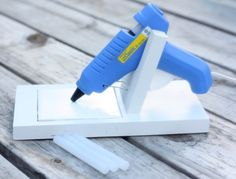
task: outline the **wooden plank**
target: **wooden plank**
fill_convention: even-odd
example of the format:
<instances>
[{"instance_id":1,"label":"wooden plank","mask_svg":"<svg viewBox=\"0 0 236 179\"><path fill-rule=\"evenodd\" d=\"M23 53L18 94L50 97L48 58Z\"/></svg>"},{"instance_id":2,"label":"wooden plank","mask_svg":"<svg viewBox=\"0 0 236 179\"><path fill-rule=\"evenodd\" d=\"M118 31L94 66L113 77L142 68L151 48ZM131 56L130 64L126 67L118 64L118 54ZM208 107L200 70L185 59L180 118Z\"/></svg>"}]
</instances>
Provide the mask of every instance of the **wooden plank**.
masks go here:
<instances>
[{"instance_id":1,"label":"wooden plank","mask_svg":"<svg viewBox=\"0 0 236 179\"><path fill-rule=\"evenodd\" d=\"M0 68L0 114L1 118L0 123L0 152L7 156L9 160L16 161L22 161L15 164L19 167L32 178L38 177L59 178L132 178L139 176L141 178L152 178L156 177L163 178L185 178L187 177L165 164L159 161L120 138L96 139L96 142L130 162L131 166L127 172L119 171L114 173L110 173L106 176L99 173L81 161L77 159L54 144L51 140L25 141L12 141L12 125L14 101L14 97L16 85L23 84L28 84L27 82L18 77L1 67ZM4 40L6 45L0 45L1 60L6 59L11 60L14 58L21 59L17 64L22 67L19 73L25 71L22 76L26 75L36 82L45 83L52 83L67 82L71 80L75 80L74 75L77 76L80 70L79 66L83 66L83 61L80 61L85 55L75 50L52 39L37 36L37 39L34 35L36 32L14 22L0 15L1 29L3 40L8 38L9 44ZM19 42L16 42L15 35L11 36L8 34L13 34L18 33ZM8 68L18 74L17 70L10 66ZM34 69L26 65L31 63ZM68 70L71 68L75 70L72 71Z\"/></svg>"},{"instance_id":2,"label":"wooden plank","mask_svg":"<svg viewBox=\"0 0 236 179\"><path fill-rule=\"evenodd\" d=\"M17 178L26 179L29 178L19 170L13 165L9 162L1 155L0 156L0 179L13 179Z\"/></svg>"},{"instance_id":3,"label":"wooden plank","mask_svg":"<svg viewBox=\"0 0 236 179\"><path fill-rule=\"evenodd\" d=\"M211 120L210 123L210 132L207 134L183 135L173 135L162 137L152 136L154 137L134 137L127 139L132 143L149 152L165 161L169 162L172 167L176 165L184 170L186 170L191 173L195 176L199 178L228 178L234 179L236 176L236 169L235 171L236 163L236 132L236 126L231 123L221 119L213 115L210 115Z\"/></svg>"},{"instance_id":4,"label":"wooden plank","mask_svg":"<svg viewBox=\"0 0 236 179\"><path fill-rule=\"evenodd\" d=\"M45 32L55 35L62 40L80 49L87 50L86 52L95 54L95 51L99 51L108 40L112 38L111 35L115 30L114 26L103 23L85 15L74 11L53 3L45 1L44 6L40 6L40 2L37 7L17 2L9 5L3 2L1 7L4 6L8 12L14 13L13 16L21 17L26 23L26 21ZM233 84L224 82L223 84L216 84L214 88L211 89L212 95L209 93L206 97L201 95L202 102L207 109L214 112L218 115L223 116L227 119L234 121L236 121L236 114L233 110L229 110L228 104L235 105L234 95L235 97L235 90L231 87ZM219 53L219 49L215 49L219 55L226 60L220 60L226 62L230 67L236 65L234 58L236 52L231 45L227 43L224 50ZM66 67L62 65L66 56L74 56L70 54L67 54L66 50L61 49L61 55L63 55L60 64L61 65L73 74L74 79L79 76L78 70L79 72L83 66L71 64ZM24 52L18 49L16 57L12 58L7 63L12 65L20 71L21 71L18 60L13 61ZM99 12L102 18L102 11L108 16L106 9L117 6L116 1L101 1L107 4L103 6L107 7ZM31 65L32 71L24 71L25 76L30 76L30 73L37 69L37 64L32 64L31 57L27 60L31 63L19 62L26 65L26 66ZM214 54L211 53L211 45L208 44L212 42L218 44L210 38L211 41L207 42L207 45L204 50L213 60ZM214 65L210 65L214 70L231 76L235 76L235 73L218 68ZM57 76L53 75L50 77L45 78L50 82L50 78L57 79L63 79L63 73L57 72ZM82 55L78 57L78 60L85 59L83 63L84 66L92 57ZM37 19L28 18L29 14L23 12L32 12L37 17L44 16ZM86 26L86 21L90 22L92 20L97 22L95 26ZM98 35L103 30L104 32L107 26L110 35ZM119 17L124 17L121 13L120 15L111 16L112 21L116 19L120 22ZM123 10L126 9L125 7L130 7L129 13L131 13L134 2L126 5ZM227 39L222 32L218 37L218 39ZM76 29L77 25L84 27L83 29L71 30L71 28ZM21 11L12 10L11 6L15 5L18 5L13 9L17 9ZM232 63L228 63L227 59L232 58ZM135 4L134 7L137 9L142 7ZM236 43L236 38L235 40L231 38L232 44ZM41 73L39 79L40 81L41 76L45 76L45 73ZM222 102L227 107L222 109ZM55 15L56 12L62 15ZM97 13L96 9L92 12ZM192 34L196 34L193 30ZM94 39L96 39L96 43L94 43ZM192 43L190 39L188 43ZM111 4L108 2L114 2ZM74 7L78 7L75 4ZM182 39L180 36L178 39ZM50 12L53 10L54 13ZM222 80L218 81L221 83ZM205 36L200 38L205 38ZM102 9L103 4L101 6ZM223 89L225 90L218 90Z\"/></svg>"},{"instance_id":5,"label":"wooden plank","mask_svg":"<svg viewBox=\"0 0 236 179\"><path fill-rule=\"evenodd\" d=\"M148 2L152 2L158 4L162 9L163 7L164 11L174 15L194 21L225 32L234 35L236 35L236 25L235 21L236 13L236 4L234 0L226 0L222 1L212 0L180 0L176 1L170 0L134 0L143 4L144 4Z\"/></svg>"},{"instance_id":6,"label":"wooden plank","mask_svg":"<svg viewBox=\"0 0 236 179\"><path fill-rule=\"evenodd\" d=\"M144 6L131 2L120 3L120 1L99 1L100 4L88 1L84 1L80 4L71 0L66 2L73 2L75 3L69 5L75 9L73 9L45 0L39 2L35 1L22 0L18 1L10 0L1 0L0 11L5 14L41 31L67 43L89 54L94 55L98 53L101 49L111 38L118 30L119 28L105 22L114 20L115 24L127 27L133 27L134 23L132 16ZM219 64L232 71L235 71L236 65L234 58L236 55L234 48L236 45L236 39L229 35L213 29L170 15L167 15L168 18L171 23L171 27L169 33L170 41L214 63ZM106 21L101 21L100 19L105 19ZM34 19L30 17L34 15ZM120 7L119 9L113 7ZM83 10L83 12L78 12Z\"/></svg>"},{"instance_id":7,"label":"wooden plank","mask_svg":"<svg viewBox=\"0 0 236 179\"><path fill-rule=\"evenodd\" d=\"M219 142L218 131L213 131L214 123L212 129L211 127L211 132L207 141L212 141L211 145L209 150L206 150L210 147L204 143L205 141L206 135L199 136L193 135L186 135L166 138L159 137L129 138L129 142L130 141L146 150L148 149L152 154L156 155L166 161L170 162L173 166L177 165L183 169L188 171L194 175L194 176L206 178L207 177L211 178L215 178L230 177L234 178L235 174L233 171L235 166L235 158L229 161L233 161L233 168L229 163L225 163L225 159L215 159L215 155L216 156L220 156L225 153L221 150L221 146L219 149L214 145L220 145ZM109 14L114 14L115 9L111 10L112 9L108 7L118 7L115 5L106 7L107 3L102 6L92 6L93 9L91 11L91 5L84 1L77 4L74 2L73 7L86 12L96 13L101 18L110 17L116 23L119 19L114 18L121 17L121 22L126 22L122 15L123 14L127 14L123 12L124 8L117 16L109 16L103 12L107 12L103 7L110 10ZM204 103L208 105L209 109L212 110L212 106L214 106L213 111L223 111L222 106L224 106L230 115L234 115L233 119L235 119L235 113L234 108L235 104L235 100L232 101L232 103L227 102L218 96L212 93L208 93L212 97L206 96L202 96L201 98ZM232 99L236 99L232 84L231 83L228 87L223 85L218 85L223 81L219 81L214 88L214 92L223 94L224 92L228 93L224 96L232 97ZM231 146L231 139L220 139L226 141L227 145L229 149L227 158L230 159L231 153L235 154L233 149ZM220 132L224 133L232 133L235 129L234 125L228 132L222 131ZM68 5L69 1L63 1L64 5ZM224 125L224 121L220 120L221 124L217 127ZM195 147L192 151L193 145L198 145L198 143L200 147ZM174 154L169 156L169 149ZM175 147L177 142L179 144L177 150ZM215 120L216 116L210 116ZM179 155L178 151L184 151ZM172 138L176 141L171 143ZM232 95L228 94L230 89ZM83 5L88 6L85 9ZM186 150L188 154L184 155ZM168 147L164 146L169 143ZM207 153L211 153L210 157ZM217 151L217 154L214 152L211 151ZM162 150L158 148L161 146ZM209 51L209 48L205 49ZM228 175L229 172L232 175ZM196 155L193 154L195 151ZM159 146L159 142L161 143ZM220 170L217 168L221 168ZM212 105L208 104L211 103ZM185 145L183 144L188 143ZM205 151L207 154L206 156Z\"/></svg>"},{"instance_id":8,"label":"wooden plank","mask_svg":"<svg viewBox=\"0 0 236 179\"><path fill-rule=\"evenodd\" d=\"M216 52L219 55L218 50L222 50L224 48L224 44L222 44L222 40L218 41L219 36L227 37L223 43L230 43L225 47L229 48L233 38L235 41L236 39L230 35L220 32L204 26L197 23L191 22L175 16L167 14L167 17L170 22L169 39L171 42L178 44L184 48L189 50L213 62L217 62L219 64L224 64L221 59L221 56L216 56ZM136 4L132 2L127 1L113 0L114 1L104 0L96 1L96 3L91 3L92 0L88 1L78 0L70 0L66 1L62 0L52 0L56 2L56 3L88 15L96 19L99 19L114 25L128 28L132 28L135 24L134 20L131 17L137 12L142 9L144 5ZM227 51L225 54L235 54L232 45L232 49ZM114 8L112 7L122 7L120 8Z\"/></svg>"},{"instance_id":9,"label":"wooden plank","mask_svg":"<svg viewBox=\"0 0 236 179\"><path fill-rule=\"evenodd\" d=\"M229 154L234 155L235 142L233 142L235 135L235 125L219 119L215 116L211 114L211 128L209 134L193 135L182 135L174 137L180 142L173 142L167 137L160 136L156 137L158 141L151 145L141 141L141 139L148 140L149 137L140 138L128 138L132 143L146 149L146 144L149 149L150 153L156 157L168 163L174 167L193 177L198 177L201 173L201 177L210 177L214 176L218 178L222 176L227 175L229 170L233 171L233 167L235 167L235 160L227 162L229 159ZM29 37L23 32L29 30L20 30L23 31L17 46L15 39L11 40L15 42L14 46L1 45L1 62L25 76L29 76L33 79L37 79L41 83L70 82L76 79L77 75L80 73L77 67L84 65L89 58L82 53L72 49L50 38L43 45L38 45L37 41L28 41ZM229 104L231 96L226 95L233 95L233 100L235 95L235 91L230 82L220 81L216 85L216 90L215 94L219 93L226 96L217 95L213 98L207 98L202 100L204 105L208 104L207 101L211 101L216 98L220 100L214 102L221 104L221 97L226 100L224 104ZM188 150L189 154L195 143L200 145L202 147L196 147L193 151L196 156L201 155L196 165L195 161L196 157L187 155L184 155L184 152L180 153L179 148L175 147L176 143L180 146L183 145L183 149ZM14 31L20 33L18 29L25 28L21 25L10 21L3 17L1 17L0 24L0 29L4 29L4 24L14 24ZM47 149L48 145L44 143L44 151L45 150L49 150L49 156L52 152L55 157L60 157L53 147ZM1 30L5 33L1 35L7 37L14 32ZM219 71L226 73L226 71L216 66L212 66ZM159 153L158 146L163 146L162 150L167 153ZM173 159L169 156L168 151L172 148L171 156L177 155ZM225 115L226 111L221 107L220 114ZM131 157L138 157L133 155L127 160L134 161L136 160ZM203 158L208 158L209 153L211 153L211 159L206 160ZM217 164L218 165L224 168L221 170L217 169ZM36 155L42 155L38 149ZM185 164L180 165L181 160L185 161ZM221 144L222 140L227 142ZM139 168L140 172L145 172ZM31 31L33 35L36 32ZM213 156L216 156L213 161ZM217 158L218 155L222 158ZM215 168L216 172L213 171Z\"/></svg>"}]
</instances>

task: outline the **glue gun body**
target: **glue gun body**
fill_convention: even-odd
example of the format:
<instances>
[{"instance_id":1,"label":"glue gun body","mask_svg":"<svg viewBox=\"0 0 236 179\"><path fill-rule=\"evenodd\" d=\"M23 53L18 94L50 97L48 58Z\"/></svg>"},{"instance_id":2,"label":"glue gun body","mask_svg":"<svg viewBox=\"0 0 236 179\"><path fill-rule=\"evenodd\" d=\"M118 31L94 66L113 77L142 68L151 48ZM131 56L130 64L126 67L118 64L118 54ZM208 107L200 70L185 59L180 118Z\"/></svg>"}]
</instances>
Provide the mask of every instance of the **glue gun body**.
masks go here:
<instances>
[{"instance_id":1,"label":"glue gun body","mask_svg":"<svg viewBox=\"0 0 236 179\"><path fill-rule=\"evenodd\" d=\"M137 13L134 17L138 24L133 30L128 30L122 29L93 60L84 70L80 78L76 83L81 92L88 95L94 92L103 92L106 88L127 74L135 70L137 67L141 58L146 44L146 40L151 30L158 30L167 33L169 24L161 10L154 5L148 4L143 10ZM161 58L157 67L159 69L184 79L188 81L193 92L199 94L207 92L212 83L212 79L209 67L204 61L188 52L177 47L167 42L163 51Z\"/></svg>"}]
</instances>

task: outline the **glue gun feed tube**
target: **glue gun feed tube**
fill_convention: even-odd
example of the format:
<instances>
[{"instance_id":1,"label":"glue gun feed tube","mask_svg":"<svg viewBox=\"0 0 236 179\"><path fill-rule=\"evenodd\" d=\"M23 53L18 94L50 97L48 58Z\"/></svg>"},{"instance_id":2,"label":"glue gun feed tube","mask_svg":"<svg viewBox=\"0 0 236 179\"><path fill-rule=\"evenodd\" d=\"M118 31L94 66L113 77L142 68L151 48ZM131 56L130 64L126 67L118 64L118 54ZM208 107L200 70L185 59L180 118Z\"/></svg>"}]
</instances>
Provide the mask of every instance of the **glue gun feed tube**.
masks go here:
<instances>
[{"instance_id":1,"label":"glue gun feed tube","mask_svg":"<svg viewBox=\"0 0 236 179\"><path fill-rule=\"evenodd\" d=\"M71 101L74 102L82 96L85 94L78 88L77 87L71 98Z\"/></svg>"}]
</instances>

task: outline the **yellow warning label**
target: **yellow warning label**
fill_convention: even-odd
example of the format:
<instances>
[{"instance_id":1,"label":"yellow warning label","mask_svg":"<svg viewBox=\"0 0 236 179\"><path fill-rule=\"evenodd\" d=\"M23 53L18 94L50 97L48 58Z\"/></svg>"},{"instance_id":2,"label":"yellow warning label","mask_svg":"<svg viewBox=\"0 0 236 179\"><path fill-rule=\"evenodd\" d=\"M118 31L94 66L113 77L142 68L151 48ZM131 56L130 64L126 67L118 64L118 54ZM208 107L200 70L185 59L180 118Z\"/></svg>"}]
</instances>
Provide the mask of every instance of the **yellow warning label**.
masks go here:
<instances>
[{"instance_id":1,"label":"yellow warning label","mask_svg":"<svg viewBox=\"0 0 236 179\"><path fill-rule=\"evenodd\" d=\"M150 35L150 30L149 28L145 28L137 37L137 38L133 40L129 46L122 52L118 58L118 59L121 63L125 63L134 52L147 40L149 33Z\"/></svg>"}]
</instances>

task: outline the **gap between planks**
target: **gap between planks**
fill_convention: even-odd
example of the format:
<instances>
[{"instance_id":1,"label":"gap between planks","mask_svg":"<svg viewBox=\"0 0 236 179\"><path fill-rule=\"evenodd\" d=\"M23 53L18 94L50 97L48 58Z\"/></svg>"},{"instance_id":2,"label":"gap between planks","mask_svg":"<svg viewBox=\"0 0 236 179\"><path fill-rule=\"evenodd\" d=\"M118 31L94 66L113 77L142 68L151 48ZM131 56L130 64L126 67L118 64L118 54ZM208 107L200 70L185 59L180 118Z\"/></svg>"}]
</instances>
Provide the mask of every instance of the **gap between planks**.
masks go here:
<instances>
[{"instance_id":1,"label":"gap between planks","mask_svg":"<svg viewBox=\"0 0 236 179\"><path fill-rule=\"evenodd\" d=\"M16 167L28 176L28 177L33 178L47 178L44 174L39 172L33 167L23 160L18 156L6 147L0 142L0 153L6 158ZM120 137L123 139L132 145L133 145L141 150L146 153L158 160L164 163L175 170L191 178L196 179L199 177L197 176L196 176L190 172L180 166L160 155L149 149L149 148L142 145L137 142L131 137ZM10 69L3 67L1 68L5 69L11 73L13 72L8 70ZM19 74L17 74L12 73L20 78L22 77L17 75ZM2 66L1 64L0 62L0 66ZM27 169L27 170L24 169L28 168Z\"/></svg>"},{"instance_id":2,"label":"gap between planks","mask_svg":"<svg viewBox=\"0 0 236 179\"><path fill-rule=\"evenodd\" d=\"M118 23L114 23L113 21L97 16L88 12L84 10L79 9L69 5L61 2L57 0L50 0L52 1L56 4L58 4L62 6L72 10L78 12L85 14L88 16L106 23L108 23L117 27L122 28L128 29L130 27L126 26L122 26L122 25ZM228 31L227 29L223 29L217 26L212 25L196 19L190 18L180 14L173 12L162 7L159 8L163 9L167 14L170 14L177 17L194 22L198 24L204 25L211 28L215 30L219 30L219 31L227 33L234 36L236 36L236 33L232 32L233 33L228 33ZM216 65L235 74L236 74L236 70L223 65L212 61L204 57L194 54L195 55L203 59L209 63ZM137 0L123 0L125 1L129 1L135 3L141 4L142 5L146 5L147 3ZM95 56L91 54L87 54L90 55L93 57ZM81 48L76 50L80 50L81 52Z\"/></svg>"},{"instance_id":3,"label":"gap between planks","mask_svg":"<svg viewBox=\"0 0 236 179\"><path fill-rule=\"evenodd\" d=\"M25 76L26 76L26 75L25 74ZM227 119L228 119L228 118L227 117Z\"/></svg>"},{"instance_id":4,"label":"gap between planks","mask_svg":"<svg viewBox=\"0 0 236 179\"><path fill-rule=\"evenodd\" d=\"M193 22L206 26L212 29L220 31L226 33L235 37L236 35L236 33L234 31L224 28L218 26L208 22L202 21L204 20L199 20L199 19L187 16L174 11L160 5L159 6L162 10L168 14L170 14L177 17ZM137 3L143 5L147 4L148 0L147 2L144 0L126 0L128 1ZM178 3L177 1L176 3Z\"/></svg>"},{"instance_id":5,"label":"gap between planks","mask_svg":"<svg viewBox=\"0 0 236 179\"><path fill-rule=\"evenodd\" d=\"M43 174L38 172L31 166L23 160L13 152L6 147L0 142L0 154L8 160L11 164L17 168L26 175L31 178L35 178L46 179L47 177ZM27 171L26 169L27 167Z\"/></svg>"},{"instance_id":6,"label":"gap between planks","mask_svg":"<svg viewBox=\"0 0 236 179\"><path fill-rule=\"evenodd\" d=\"M212 29L220 31L228 34L234 36L236 36L236 33L233 31L218 26L210 23L209 22L205 22L201 20L195 19L197 18L189 17L187 16L173 11L166 8L158 5L166 14L169 14L186 20L199 24L203 25ZM67 8L69 8L76 11L83 13L91 17L95 18L104 22L109 23L115 26L123 28L129 28L126 26L121 26L120 24L116 23L113 22L104 18L99 17L95 15L89 13L80 9L78 9L56 0L51 0L53 1L57 4L58 4ZM146 6L147 2L140 0L125 0L123 1L128 1L139 4L144 6L145 4Z\"/></svg>"},{"instance_id":7,"label":"gap between planks","mask_svg":"<svg viewBox=\"0 0 236 179\"><path fill-rule=\"evenodd\" d=\"M27 175L27 176L35 178L35 177L40 178L46 178L46 176L44 174L40 173L27 163L15 154L10 150L6 148L3 144L0 143L0 153L6 158L14 165ZM155 158L160 161L166 164L177 171L191 178L197 179L198 177L175 163L173 161L169 160L155 152L135 141L133 138L123 137L123 139L127 141L129 143L135 146L141 150ZM215 115L213 114L212 114L213 116ZM24 169L27 168L27 170Z\"/></svg>"},{"instance_id":8,"label":"gap between planks","mask_svg":"<svg viewBox=\"0 0 236 179\"><path fill-rule=\"evenodd\" d=\"M224 52L229 54L227 56L222 53L223 54L219 55L220 54L215 52L220 50L218 45L209 46L209 49L206 50L206 45L203 44L204 48L198 45L201 45L199 44L195 45L197 46L194 46L194 49L196 49L198 55L202 56L206 54L208 54L212 57L210 58L202 57L204 58L208 61L212 61L213 63L217 64L221 63L221 67L226 67L225 69L233 71L235 71L235 67L234 69L235 64L232 62L231 64L233 65L229 65L229 63L226 63L223 61L219 59L223 58L227 58L229 62L233 61L232 60L231 58L228 58L229 57L234 55L232 51L230 50L225 49ZM62 38L61 40L61 36L56 33L55 28L52 32L51 30L53 30L49 28L50 33L49 34L47 29L42 29L44 30L40 29L45 27L39 27L37 24L33 23L27 21L27 24L32 24L28 27L33 27L37 30L42 32L70 46L78 48L78 50L82 51L90 55L94 55L94 51L97 51L97 48L95 44L93 48L92 47L88 48L89 47L83 48L83 45L81 46L82 43L80 42L80 47L79 49L78 47L77 42L69 38L68 39ZM25 2L26 3L31 4L32 8L36 8L37 7L39 11L44 11L48 13L50 12L52 13L50 15L48 14L53 19L55 15L55 14L56 11L56 15L58 15L58 12L57 11L61 9L65 14L66 21L70 22L69 21L68 19L73 19L73 21L75 21L74 17L71 17L72 14L76 16L80 16L79 15L83 16L82 14L78 14L76 15L71 12L71 9L65 9L65 7L63 11L62 7L56 7L56 4L52 2L48 1L45 1L46 4L46 2L51 6L55 6L55 13L51 8L51 10L47 9L48 7L41 6L41 5L35 2L34 3L30 3L27 1L21 1L21 3ZM14 18L18 20L21 19L19 22L24 22L22 23L26 24L24 20L19 17L14 17L14 15L11 15L11 12L7 12L10 10L3 10L4 12L3 14L7 15ZM186 44L190 49L190 51L196 51L192 49L190 43L185 40L181 40L181 37L180 39L180 43L184 44L184 45L186 49ZM203 39L200 39L201 36L197 36L191 41L197 41L195 42L200 43L198 42L199 40L202 44ZM188 32L183 32L185 33L176 33L176 35L174 35L174 41L176 41L175 36L181 36L187 33L187 37L189 36ZM197 33L205 33L201 31L204 29L203 28L203 25L201 28L200 25L198 31ZM101 28L100 26L108 26L99 22L98 21L99 27L97 28ZM233 39L232 42L230 41L228 42L227 40L226 42L230 43L233 45L234 43ZM213 44L217 44L218 43L217 38L214 38L216 42ZM204 27L207 33L209 33L209 29L208 29ZM224 39L225 38L229 38L227 36L224 35ZM60 13L61 20L63 20L62 16ZM91 16L91 12L87 11L89 12L86 14L90 14ZM131 8L140 8L136 6L134 7ZM213 39L211 38L206 40L208 40L208 41ZM128 3L132 5L135 3ZM88 28L88 33L90 33L90 31ZM212 32L212 34L216 33L217 32ZM67 18L67 12L69 16ZM219 35L223 35L223 34L217 34ZM173 20L172 18L174 17L171 17L172 21ZM69 32L69 31L67 32L72 33L74 32ZM39 24L41 23L39 20ZM184 23L186 22L182 22L180 23ZM227 44L223 44L221 45L225 45ZM25 4L26 5L21 5L23 6L27 5ZM172 37L170 38L173 38L173 34ZM7 14L5 13L6 11L7 13ZM58 27L56 28L61 28L59 27ZM102 27L103 30L104 27ZM93 30L92 34L94 32ZM96 34L97 33L93 34L96 35ZM193 33L190 34L193 35ZM87 37L86 34L85 37ZM102 42L101 42L102 44L104 43Z\"/></svg>"},{"instance_id":9,"label":"gap between planks","mask_svg":"<svg viewBox=\"0 0 236 179\"><path fill-rule=\"evenodd\" d=\"M84 51L77 47L70 45L72 43L68 43L66 42L65 44L65 40L61 40L61 38L56 38L55 36L51 35L51 32L50 34L46 33L43 33L46 35L50 37L52 37L58 41L66 45L74 48L75 49L84 53ZM33 28L33 29L37 31L41 32L43 31L41 31L37 28ZM91 57L93 57L93 55L89 53L86 53ZM217 66L224 67L221 65L217 65L217 63L215 63ZM225 69L228 71L230 71L228 68L222 68ZM32 26L28 26L27 24L23 23L29 27L31 27L32 29ZM22 22L17 20L17 22L21 23ZM235 74L234 71L231 71L232 72ZM214 64L213 62L210 63ZM16 19L14 18L13 18L14 20ZM229 117L225 118L228 119L228 118ZM7 17L9 17L8 15ZM64 37L63 39L65 39Z\"/></svg>"},{"instance_id":10,"label":"gap between planks","mask_svg":"<svg viewBox=\"0 0 236 179\"><path fill-rule=\"evenodd\" d=\"M28 77L22 73L9 66L8 66L0 61L0 66L1 66L7 70L14 74L22 79L23 79L31 84L37 84L37 82Z\"/></svg>"},{"instance_id":11,"label":"gap between planks","mask_svg":"<svg viewBox=\"0 0 236 179\"><path fill-rule=\"evenodd\" d=\"M92 57L96 57L94 55L80 48L78 48L78 47L67 42L62 40L59 38L51 34L47 33L24 22L15 18L12 18L14 17L8 15L8 14L1 12L0 11L0 15L1 15L10 19L23 25L40 33L48 37L52 37L51 38L56 40L61 43L70 47L84 53L84 54L88 55Z\"/></svg>"},{"instance_id":12,"label":"gap between planks","mask_svg":"<svg viewBox=\"0 0 236 179\"><path fill-rule=\"evenodd\" d=\"M10 179L17 178L24 179L28 179L28 177L19 170L7 160L0 154L0 179Z\"/></svg>"},{"instance_id":13,"label":"gap between planks","mask_svg":"<svg viewBox=\"0 0 236 179\"><path fill-rule=\"evenodd\" d=\"M6 158L14 165L18 168L28 176L31 178L48 178L43 174L36 171L38 170L36 170L26 162L19 157L10 150L6 148L3 144L0 143L0 153ZM120 137L132 145L134 145L135 146L144 152L148 153L148 154L166 164L175 170L191 178L198 178L187 171L180 168L176 165L168 165L170 164L169 162L162 159L157 158L156 155L154 155L144 148L139 148L140 147L133 144L125 137ZM7 66L1 62L0 63L0 67L1 65L3 69L7 69L6 70L31 84L39 84L33 80L33 83L31 82L32 80L19 72L10 67ZM27 168L27 170L24 169Z\"/></svg>"},{"instance_id":14,"label":"gap between planks","mask_svg":"<svg viewBox=\"0 0 236 179\"><path fill-rule=\"evenodd\" d=\"M4 151L5 156L13 157L12 162L20 167L30 176L34 177L45 178L44 173L48 171L43 167L49 167L42 164L46 164L42 162L39 170L37 162L40 159L33 158L31 162L32 153L31 149L35 152L38 152L38 157L42 156L42 160L50 160L43 155L49 154L50 159L61 154L64 161L61 165L67 171L69 171L78 175L81 170L85 172L94 172L90 176L96 175L97 177L101 178L101 175L97 173L81 162L72 156L68 157L66 152L59 149L54 145L46 140L44 141L26 141L27 145L22 141L11 141L11 131L6 132L9 134L4 134L5 130L2 134L3 138L0 146L2 151ZM114 152L122 153L123 157L127 158L132 161L132 166L128 172L123 172L111 173L106 177L117 177L117 178L136 174L141 176L141 172L149 176L154 175L172 176L176 175L182 177L186 177L185 175L175 170L164 163L157 160L151 156L140 150L131 144L121 139L110 138L108 139L97 139L100 141L99 144L108 145L110 146L110 150L114 150ZM8 69L2 68L6 71L1 78L6 80L0 80L1 83L5 84L4 81L7 80L9 84L7 82L6 87L0 84L0 90L5 90L8 96L4 96L4 100L8 101L12 100L15 85L23 83L17 81L22 78L15 75L18 79L13 82L8 79L14 78L12 74ZM30 50L35 49L40 55L39 48L44 48L41 46L31 46L32 44L20 41L16 43L22 43L26 48L21 49L20 51L25 50L26 56L31 53L34 53ZM24 37L27 35L30 35L35 32L31 30L27 30L27 27L20 30L25 30ZM69 166L63 166L68 159L71 163L77 167L73 166L71 170ZM9 115L9 119L5 119L9 125L5 126L9 128L11 122L12 116ZM53 166L51 170L55 168L61 166L49 162L46 163ZM34 72L31 71L32 75L28 75L33 78L37 79L39 78L33 76ZM12 111L12 105L6 104L6 108L10 108ZM72 50L70 47L63 45L63 47ZM143 166L147 166L150 171L146 170ZM50 42L47 46L50 52ZM57 150L57 153L51 153L52 149L53 151ZM40 168L44 168L45 172L39 172L43 169ZM14 156L12 153L13 151L17 153ZM35 165L30 167L30 162ZM57 44L61 44L55 41L51 41ZM24 152L27 152L27 156L24 156ZM52 173L48 173L47 177L49 175L53 175ZM136 172L136 167L140 169ZM67 79L66 74L63 78ZM7 49L8 48L12 47L7 45ZM10 28L16 30L20 29ZM10 115L13 114L11 110ZM82 168L80 171L78 167ZM60 171L53 171L56 172L58 173ZM8 87L11 90L7 90ZM8 116L9 112L6 112ZM3 135L9 135L7 137ZM135 157L133 155L139 155ZM21 161L24 161L22 165ZM29 163L26 162L24 160L28 161ZM14 48L16 44L13 45ZM31 60L33 58L31 55ZM165 174L166 170L168 172ZM30 151L26 151L30 149Z\"/></svg>"},{"instance_id":15,"label":"gap between planks","mask_svg":"<svg viewBox=\"0 0 236 179\"><path fill-rule=\"evenodd\" d=\"M0 151L4 156L6 158L28 176L31 178L50 178L50 176L46 176L45 173L40 172L34 167L25 161L24 162L25 157L31 159L30 153L21 153L25 151L32 145L33 148L30 150L36 151L35 147L43 148L37 152L44 152L38 156L40 159L40 156L43 157L42 160L49 160L43 156L46 150L49 154L50 158L54 158L53 162L58 163L62 163L62 167L64 167L66 161L70 161L79 167L79 163L84 163L79 160L58 147L48 140L37 140L35 141L7 141L9 144L5 145L0 142ZM151 156L147 154L138 148L126 141L122 142L122 139L110 138L106 139L93 139L94 141L103 146L111 151L119 151L119 155L121 155L121 151L122 149L126 156L127 157L132 150L136 157L129 156L134 160L131 167L128 171L124 172L118 171L120 172L110 173L105 176L97 173L93 174L100 178L106 177L109 178L113 177L122 178L127 175L131 172L135 170L136 167L141 167L146 168L142 166L148 161L143 162L143 156L148 156L147 160L151 162L148 165L148 169L152 170L155 164L155 169L159 168L164 165L167 167L163 167L163 171L158 171L161 173L150 173L150 176L154 175L153 177L158 174L159 178L163 172L170 171L165 177L169 176L170 177L179 176L179 178L187 178L187 176L180 172L174 170L169 166L162 162L157 160ZM21 78L15 75L11 75L11 72L4 68L0 69L1 73L3 69L5 70L4 74L11 76L15 76L18 80L22 81ZM61 152L66 153L65 156L62 157L64 161L63 164L60 160L60 158L55 158L55 155L60 155ZM56 154L50 152L50 148L55 148L52 150L61 150ZM141 162L134 163L139 155ZM11 93L15 90L11 88L11 89L8 95L12 97ZM72 167L71 171L80 173L78 171L72 171L76 169ZM123 177L122 176L118 177L119 173L122 173ZM16 83L18 83L16 79L9 78L13 80L12 81L16 80ZM12 82L8 86L12 86ZM128 143L124 146L124 142ZM3 139L5 134L3 132ZM12 152L16 150L17 153ZM38 162L34 160L33 163ZM23 143L29 143L26 145ZM136 151L142 151L141 153ZM22 156L24 155L30 155L28 156ZM50 162L49 165L53 165ZM11 131L9 133L11 136ZM12 137L8 136L10 139ZM95 176L91 178L96 178ZM66 166L67 168L70 166ZM148 170L146 174L149 172ZM0 75L5 76L1 74L0 74ZM22 152L17 151L18 150Z\"/></svg>"},{"instance_id":16,"label":"gap between planks","mask_svg":"<svg viewBox=\"0 0 236 179\"><path fill-rule=\"evenodd\" d=\"M119 27L128 28L130 24L128 25L125 21L125 25L124 27L121 23L115 22L115 23L110 20L108 20L102 16L98 16L100 15L99 13L94 15L94 13L92 13L94 9L90 12L91 11L85 11L81 9L83 9L81 5L81 7L76 6L73 6L73 0L72 2L70 1L65 2L60 0L52 0L52 2L66 8L76 12L82 13L88 16L103 22L108 23L111 25L116 25L114 26ZM207 62L211 62L211 63L219 66L227 70L235 73L236 72L235 68L232 68L232 66L228 66L223 64L221 64L218 62L213 62L215 61L209 58L203 57L203 56L198 54L197 56L198 56L203 59L207 61ZM132 1L128 1L134 3L134 4L136 3ZM84 3L83 1L82 3ZM137 2L136 4L138 4ZM180 17L179 19L181 19ZM198 24L197 22L196 24ZM219 32L221 32L220 30ZM114 2L115 4L115 1Z\"/></svg>"}]
</instances>

